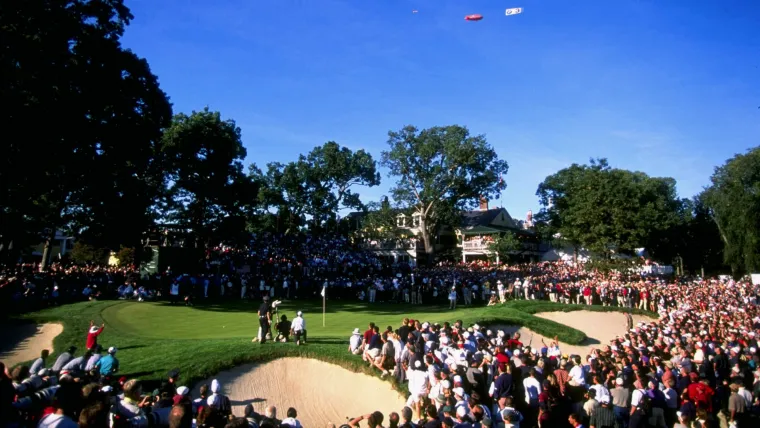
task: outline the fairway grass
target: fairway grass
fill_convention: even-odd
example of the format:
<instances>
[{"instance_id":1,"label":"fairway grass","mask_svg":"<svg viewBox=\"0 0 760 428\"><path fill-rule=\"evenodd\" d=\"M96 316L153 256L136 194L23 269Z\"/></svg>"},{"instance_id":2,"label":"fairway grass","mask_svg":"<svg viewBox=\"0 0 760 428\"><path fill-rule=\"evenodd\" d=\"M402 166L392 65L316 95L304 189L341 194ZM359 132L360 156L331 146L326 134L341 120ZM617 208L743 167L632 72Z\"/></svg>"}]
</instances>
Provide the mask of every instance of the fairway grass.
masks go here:
<instances>
[{"instance_id":1,"label":"fairway grass","mask_svg":"<svg viewBox=\"0 0 760 428\"><path fill-rule=\"evenodd\" d=\"M235 301L200 303L193 307L174 306L161 302L94 301L61 306L26 315L25 319L37 322L61 322L65 329L54 341L54 348L61 351L74 344L83 353L90 320L107 325L98 342L105 347L117 346L123 376L160 381L170 369L178 368L181 373L180 383L190 386L219 372L246 363L264 362L283 357L312 358L336 364L354 372L378 375L363 364L360 358L347 353L348 338L355 327L364 332L369 322L375 322L382 330L387 326L399 327L404 317L434 322L462 320L466 324L473 323L523 326L547 337L557 336L561 342L580 345L586 338L585 333L531 314L540 312L590 310L607 311L618 309L581 305L564 305L546 302L529 302L519 301L492 307L460 307L451 312L444 306L413 306L406 304L372 304L353 302L328 301L324 327L322 327L322 307L319 301L292 301L281 304L280 311L292 319L298 310L303 311L309 338L307 346L297 347L292 343L251 344L251 338L256 335L259 323L255 314L259 302Z\"/></svg>"}]
</instances>

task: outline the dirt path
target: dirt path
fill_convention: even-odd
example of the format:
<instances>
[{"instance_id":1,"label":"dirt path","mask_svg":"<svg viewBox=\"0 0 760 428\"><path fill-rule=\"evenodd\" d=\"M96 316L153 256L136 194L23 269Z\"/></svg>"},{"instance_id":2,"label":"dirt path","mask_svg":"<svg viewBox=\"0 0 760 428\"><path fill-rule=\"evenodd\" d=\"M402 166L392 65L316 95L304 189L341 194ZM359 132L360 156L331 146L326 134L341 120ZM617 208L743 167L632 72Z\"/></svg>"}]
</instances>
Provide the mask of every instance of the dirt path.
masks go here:
<instances>
[{"instance_id":1,"label":"dirt path","mask_svg":"<svg viewBox=\"0 0 760 428\"><path fill-rule=\"evenodd\" d=\"M312 359L298 358L285 358L258 365L248 364L220 373L215 378L221 383L224 393L231 399L234 415L242 416L245 405L251 403L256 412L263 414L266 407L272 405L277 408L277 418L284 418L288 408L293 406L297 411L299 421L306 427L326 426L329 421L338 426L345 422L347 416L353 417L380 410L386 416L393 411L400 412L404 405L405 400L388 383L377 378L352 372L335 365ZM205 383L211 385L212 378L198 384L193 392L193 397L197 397L200 386Z\"/></svg>"},{"instance_id":2,"label":"dirt path","mask_svg":"<svg viewBox=\"0 0 760 428\"><path fill-rule=\"evenodd\" d=\"M571 312L548 312L535 314L535 316L553 321L584 332L588 338L580 345L572 345L560 342L560 349L563 354L569 355L574 354L584 356L592 349L607 344L618 335L624 334L627 330L626 318L623 313L615 312L575 311ZM542 338L548 346L552 338L547 338L524 327L503 325L489 326L490 329L499 329L511 334L518 331L521 335L521 340L525 345L529 344L540 349ZM634 325L641 321L649 322L654 319L645 316L633 315Z\"/></svg>"},{"instance_id":3,"label":"dirt path","mask_svg":"<svg viewBox=\"0 0 760 428\"><path fill-rule=\"evenodd\" d=\"M17 364L38 358L42 349L48 349L53 354L53 339L63 331L63 325L56 323L47 323L40 325L31 324L9 325L0 326L0 359L6 366L12 367Z\"/></svg>"}]
</instances>

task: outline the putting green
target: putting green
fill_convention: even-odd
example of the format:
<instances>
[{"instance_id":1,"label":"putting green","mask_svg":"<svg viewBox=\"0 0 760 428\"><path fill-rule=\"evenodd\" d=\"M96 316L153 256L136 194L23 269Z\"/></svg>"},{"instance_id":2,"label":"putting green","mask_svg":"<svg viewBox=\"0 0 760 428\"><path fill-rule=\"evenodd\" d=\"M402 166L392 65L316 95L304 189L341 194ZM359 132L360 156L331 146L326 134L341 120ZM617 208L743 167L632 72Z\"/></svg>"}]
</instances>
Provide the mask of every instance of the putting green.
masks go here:
<instances>
[{"instance_id":1,"label":"putting green","mask_svg":"<svg viewBox=\"0 0 760 428\"><path fill-rule=\"evenodd\" d=\"M155 339L214 339L252 337L257 333L258 325L257 309L259 302L232 301L218 304L199 303L191 308L183 305L172 306L165 303L143 302L122 302L106 308L100 313L109 327L122 333ZM392 304L371 305L359 303L329 302L325 316L325 327L322 326L322 308L320 303L308 301L301 302L291 301L280 306L279 315L285 314L292 321L298 310L303 311L308 333L313 337L340 338L347 340L354 328L365 330L369 322L374 322L383 330L388 326L399 327L404 316L431 322L453 321L460 319L470 322L480 321L486 318L494 318L500 311L504 315L512 315L509 310L498 311L494 308L461 308L451 312L442 306L416 306Z\"/></svg>"}]
</instances>

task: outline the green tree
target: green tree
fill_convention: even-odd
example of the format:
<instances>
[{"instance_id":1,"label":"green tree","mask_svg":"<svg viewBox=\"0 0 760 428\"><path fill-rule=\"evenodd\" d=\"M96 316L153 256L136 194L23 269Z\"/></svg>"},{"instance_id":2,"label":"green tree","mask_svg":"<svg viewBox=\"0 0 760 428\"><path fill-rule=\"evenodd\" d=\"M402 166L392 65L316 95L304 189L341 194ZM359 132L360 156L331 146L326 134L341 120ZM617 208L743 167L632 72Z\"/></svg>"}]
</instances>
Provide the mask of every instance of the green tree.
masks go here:
<instances>
[{"instance_id":1,"label":"green tree","mask_svg":"<svg viewBox=\"0 0 760 428\"><path fill-rule=\"evenodd\" d=\"M522 249L522 244L513 232L508 232L494 238L494 241L488 244L488 249L491 253L491 258L495 258L497 253L501 262L509 262L513 257L514 253Z\"/></svg>"},{"instance_id":2,"label":"green tree","mask_svg":"<svg viewBox=\"0 0 760 428\"><path fill-rule=\"evenodd\" d=\"M2 164L0 171L0 245L7 249L12 241L16 249L45 240L44 270L55 229L67 229L101 245L118 248L118 244L138 241L144 225L150 223L150 207L157 191L155 158L157 141L171 117L171 106L145 60L122 48L119 41L132 16L121 0L66 0L60 1L24 1L4 2L0 14L0 36L2 43L0 91L4 106L0 121L7 137L2 139ZM46 126L39 126L43 117Z\"/></svg>"},{"instance_id":3,"label":"green tree","mask_svg":"<svg viewBox=\"0 0 760 428\"><path fill-rule=\"evenodd\" d=\"M760 147L756 147L743 154L738 154L716 169L711 178L711 184L702 195L703 201L718 229L724 244L724 259L735 274L756 272L760 267Z\"/></svg>"},{"instance_id":4,"label":"green tree","mask_svg":"<svg viewBox=\"0 0 760 428\"><path fill-rule=\"evenodd\" d=\"M506 186L501 178L508 172L508 165L506 161L498 159L496 152L483 135L471 136L468 128L456 125L419 130L410 124L397 132L389 131L388 150L382 153L382 165L389 169L389 175L397 180L392 190L393 199L403 207L420 214L420 229L425 250L429 262L434 259L434 247L432 238L443 225L453 226L459 222L459 211L475 206L481 197L495 199Z\"/></svg>"},{"instance_id":5,"label":"green tree","mask_svg":"<svg viewBox=\"0 0 760 428\"><path fill-rule=\"evenodd\" d=\"M78 264L91 264L102 265L106 263L108 259L110 251L108 249L100 248L81 242L75 242L75 243L71 251L71 260Z\"/></svg>"},{"instance_id":6,"label":"green tree","mask_svg":"<svg viewBox=\"0 0 760 428\"><path fill-rule=\"evenodd\" d=\"M168 191L171 198L170 210L167 220L189 230L196 247L208 246L214 243L243 239L241 235L245 230L247 214L257 202L257 182L244 174L242 161L247 152L242 144L240 129L232 119L222 120L220 112L212 112L206 107L202 112L192 112L190 116L180 113L175 116L170 127L165 131L162 143L162 152L166 159L167 177L170 184Z\"/></svg>"},{"instance_id":7,"label":"green tree","mask_svg":"<svg viewBox=\"0 0 760 428\"><path fill-rule=\"evenodd\" d=\"M293 162L286 164L272 162L267 164L266 173L253 163L249 168L249 177L255 182L259 184L258 199L261 204L261 209L265 211L271 209L276 211L275 223L277 230L287 233L295 233L302 224L309 205L309 199L308 188L305 181L304 170L298 168L297 163ZM257 215L265 215L263 211Z\"/></svg>"},{"instance_id":8,"label":"green tree","mask_svg":"<svg viewBox=\"0 0 760 428\"><path fill-rule=\"evenodd\" d=\"M353 151L334 142L328 142L323 145L316 147L306 155L300 155L298 160L284 164L276 162L267 164L266 173L253 164L249 169L249 176L256 181L264 183L259 193L259 197L267 207L274 208L287 215L290 226L301 225L306 216L310 217L313 231L319 231L329 222L337 228L337 212L344 208L362 209L362 204L357 193L352 190L355 186L377 186L380 182L380 177L376 170L376 164L371 155L363 150Z\"/></svg>"},{"instance_id":9,"label":"green tree","mask_svg":"<svg viewBox=\"0 0 760 428\"><path fill-rule=\"evenodd\" d=\"M662 256L669 260L675 251L676 245L664 245L664 238L684 221L684 201L677 197L675 183L672 178L650 177L643 173L611 168L605 159L592 160L589 165L574 164L547 177L538 187L537 194L543 207L537 218L540 232L543 236L558 236L560 240L569 243L577 248L582 247L603 254L611 255L613 251L632 252L639 247L648 248L655 257Z\"/></svg>"},{"instance_id":10,"label":"green tree","mask_svg":"<svg viewBox=\"0 0 760 428\"><path fill-rule=\"evenodd\" d=\"M700 273L704 271L710 273L724 273L725 266L723 252L724 245L717 226L710 213L710 209L705 204L702 193L689 202L689 216L683 235L683 249L681 253L684 268L693 273Z\"/></svg>"},{"instance_id":11,"label":"green tree","mask_svg":"<svg viewBox=\"0 0 760 428\"><path fill-rule=\"evenodd\" d=\"M374 187L380 184L380 175L376 169L376 163L372 156L363 149L355 152L332 141L330 141L321 146L317 146L305 156L301 155L296 165L307 186L308 203L306 212L311 216L314 227L319 228L323 221L328 219L335 221L338 211L343 208L362 209L362 203L358 194L352 192L352 188L356 186Z\"/></svg>"},{"instance_id":12,"label":"green tree","mask_svg":"<svg viewBox=\"0 0 760 428\"><path fill-rule=\"evenodd\" d=\"M402 236L401 229L397 228L396 217L401 211L392 208L387 197L385 197L379 202L371 202L367 204L364 210L361 227L356 233L357 237L364 239L377 240L389 240L396 239Z\"/></svg>"},{"instance_id":13,"label":"green tree","mask_svg":"<svg viewBox=\"0 0 760 428\"><path fill-rule=\"evenodd\" d=\"M119 251L115 253L115 257L118 261L120 267L127 267L131 266L136 265L137 260L135 248L127 247L121 247Z\"/></svg>"}]
</instances>

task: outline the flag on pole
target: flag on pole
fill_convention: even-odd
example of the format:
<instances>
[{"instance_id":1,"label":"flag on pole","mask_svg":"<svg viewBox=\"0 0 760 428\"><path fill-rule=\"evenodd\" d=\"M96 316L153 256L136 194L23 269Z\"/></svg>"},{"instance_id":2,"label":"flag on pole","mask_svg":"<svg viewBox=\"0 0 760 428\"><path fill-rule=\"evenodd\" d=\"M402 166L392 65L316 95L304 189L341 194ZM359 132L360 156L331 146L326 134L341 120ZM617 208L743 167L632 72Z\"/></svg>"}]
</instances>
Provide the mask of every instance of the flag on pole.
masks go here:
<instances>
[{"instance_id":1,"label":"flag on pole","mask_svg":"<svg viewBox=\"0 0 760 428\"><path fill-rule=\"evenodd\" d=\"M323 286L321 293L321 295L323 298L323 327L325 327L326 309L326 286Z\"/></svg>"},{"instance_id":2,"label":"flag on pole","mask_svg":"<svg viewBox=\"0 0 760 428\"><path fill-rule=\"evenodd\" d=\"M514 15L522 13L522 8L507 8L506 11L505 15L507 16Z\"/></svg>"}]
</instances>

